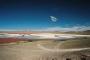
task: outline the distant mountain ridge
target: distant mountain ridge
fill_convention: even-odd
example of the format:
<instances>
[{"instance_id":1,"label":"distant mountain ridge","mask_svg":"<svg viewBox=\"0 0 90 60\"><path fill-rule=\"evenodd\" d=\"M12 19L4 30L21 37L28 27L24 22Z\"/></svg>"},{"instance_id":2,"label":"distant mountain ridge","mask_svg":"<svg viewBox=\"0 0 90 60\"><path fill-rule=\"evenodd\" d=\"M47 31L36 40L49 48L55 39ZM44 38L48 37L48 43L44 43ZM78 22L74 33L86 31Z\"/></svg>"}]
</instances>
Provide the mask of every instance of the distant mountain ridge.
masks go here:
<instances>
[{"instance_id":1,"label":"distant mountain ridge","mask_svg":"<svg viewBox=\"0 0 90 60\"><path fill-rule=\"evenodd\" d=\"M77 34L81 34L90 35L90 30L85 30L87 31L72 31L66 32L64 33L68 33L75 34L73 33Z\"/></svg>"},{"instance_id":2,"label":"distant mountain ridge","mask_svg":"<svg viewBox=\"0 0 90 60\"><path fill-rule=\"evenodd\" d=\"M79 34L90 35L90 30L86 30L84 31L69 31L65 32L59 31L0 31L0 33L4 33L17 34L26 34L39 33L54 33L61 34L59 33L63 34L67 33L65 34Z\"/></svg>"}]
</instances>

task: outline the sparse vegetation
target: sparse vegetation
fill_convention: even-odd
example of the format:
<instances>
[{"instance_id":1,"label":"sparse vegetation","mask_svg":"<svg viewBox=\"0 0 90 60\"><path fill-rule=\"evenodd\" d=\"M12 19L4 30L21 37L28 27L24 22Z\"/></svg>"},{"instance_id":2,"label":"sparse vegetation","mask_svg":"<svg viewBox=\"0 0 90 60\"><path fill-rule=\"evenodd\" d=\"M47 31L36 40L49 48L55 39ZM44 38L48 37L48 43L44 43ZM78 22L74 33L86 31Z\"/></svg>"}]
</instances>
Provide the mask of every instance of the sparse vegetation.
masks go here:
<instances>
[{"instance_id":1,"label":"sparse vegetation","mask_svg":"<svg viewBox=\"0 0 90 60\"><path fill-rule=\"evenodd\" d=\"M12 43L14 42L10 43L3 43L7 45L0 45L0 60L31 60L29 59L34 60L42 60L55 59L59 59L63 58L61 57L66 58L66 56L70 56L72 58L71 56L80 56L79 53L81 54L81 53L85 54L89 54L90 53L89 50L82 51L76 52L69 52L71 53L67 52L67 53L60 52L56 53L58 52L52 52L43 50L39 48L38 48L37 44L41 44L47 48L55 49L56 48L62 49L66 48L64 49L69 48L79 48L86 47L90 47L90 38L85 37L81 38L69 39L61 41L55 40L41 40L35 41L35 40L31 42L25 41L20 41L16 42ZM67 55L70 54L72 55Z\"/></svg>"}]
</instances>

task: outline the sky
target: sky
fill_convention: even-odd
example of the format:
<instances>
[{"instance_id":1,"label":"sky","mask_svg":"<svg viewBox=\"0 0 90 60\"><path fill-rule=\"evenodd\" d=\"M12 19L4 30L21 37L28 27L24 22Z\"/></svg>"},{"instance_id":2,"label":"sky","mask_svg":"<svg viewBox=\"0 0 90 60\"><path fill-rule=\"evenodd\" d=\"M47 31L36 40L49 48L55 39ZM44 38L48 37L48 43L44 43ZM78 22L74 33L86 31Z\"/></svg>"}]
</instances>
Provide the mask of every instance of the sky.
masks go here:
<instances>
[{"instance_id":1,"label":"sky","mask_svg":"<svg viewBox=\"0 0 90 60\"><path fill-rule=\"evenodd\" d=\"M55 29L67 28L71 28L69 27L74 28L79 27L79 28L83 27L82 28L84 27L88 29L90 28L89 25L90 27L90 1L88 0L0 0L0 30L6 30L4 29L9 30L7 29L11 30L9 29L17 30L22 29L20 30L33 29L41 29L43 30L47 28L47 29L49 28L50 30L54 29L57 30Z\"/></svg>"}]
</instances>

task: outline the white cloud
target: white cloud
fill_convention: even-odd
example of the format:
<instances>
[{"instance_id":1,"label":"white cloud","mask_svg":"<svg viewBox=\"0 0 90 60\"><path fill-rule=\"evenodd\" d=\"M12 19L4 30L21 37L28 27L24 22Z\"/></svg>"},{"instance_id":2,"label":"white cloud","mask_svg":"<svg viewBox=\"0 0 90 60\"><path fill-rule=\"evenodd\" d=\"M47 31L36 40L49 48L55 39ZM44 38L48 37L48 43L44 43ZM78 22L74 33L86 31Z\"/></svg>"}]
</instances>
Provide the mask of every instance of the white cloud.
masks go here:
<instances>
[{"instance_id":1,"label":"white cloud","mask_svg":"<svg viewBox=\"0 0 90 60\"><path fill-rule=\"evenodd\" d=\"M71 27L50 27L42 29L38 29L34 31L60 31L64 32L71 31L81 31L90 30L90 26L75 26Z\"/></svg>"},{"instance_id":2,"label":"white cloud","mask_svg":"<svg viewBox=\"0 0 90 60\"><path fill-rule=\"evenodd\" d=\"M58 19L56 17L52 16L50 16L50 18L52 22L56 22Z\"/></svg>"},{"instance_id":3,"label":"white cloud","mask_svg":"<svg viewBox=\"0 0 90 60\"><path fill-rule=\"evenodd\" d=\"M67 27L61 27L55 26L57 27L50 27L46 28L34 29L28 29L28 31L57 31L65 32L72 31L83 31L90 30L90 26L79 26ZM27 31L26 29L0 29L0 31Z\"/></svg>"}]
</instances>

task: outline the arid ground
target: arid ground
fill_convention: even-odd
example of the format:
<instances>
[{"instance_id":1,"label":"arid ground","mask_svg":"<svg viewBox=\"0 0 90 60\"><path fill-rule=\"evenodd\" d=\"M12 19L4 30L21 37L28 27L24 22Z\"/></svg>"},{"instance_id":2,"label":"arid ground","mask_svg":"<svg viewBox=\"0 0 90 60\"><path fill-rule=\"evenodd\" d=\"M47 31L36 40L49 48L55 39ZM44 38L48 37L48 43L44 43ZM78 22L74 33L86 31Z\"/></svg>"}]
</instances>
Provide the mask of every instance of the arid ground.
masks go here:
<instances>
[{"instance_id":1,"label":"arid ground","mask_svg":"<svg viewBox=\"0 0 90 60\"><path fill-rule=\"evenodd\" d=\"M5 44L5 39L4 41L3 39L4 43L1 43L0 46L0 60L66 60L67 57L65 56L72 55L70 56L77 55L75 56L79 57L81 57L79 56L84 54L90 57L90 38L79 38L67 40L62 41L56 40L45 40L35 41L31 41L27 42L23 40L22 39L20 43L20 40L19 42L17 41L18 39L17 40L12 38L10 39L11 38L6 38L9 40L7 41L6 42L11 41L10 43L6 43ZM61 51L64 49L66 51ZM81 49L84 48L86 49ZM74 49L73 51L71 50ZM89 57L88 60L90 59Z\"/></svg>"}]
</instances>

